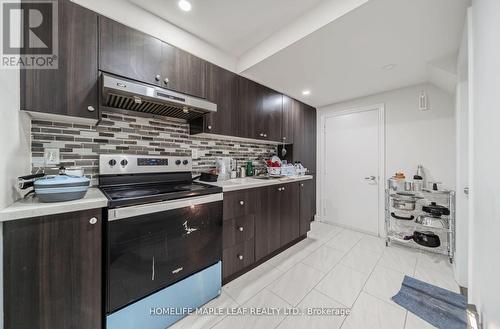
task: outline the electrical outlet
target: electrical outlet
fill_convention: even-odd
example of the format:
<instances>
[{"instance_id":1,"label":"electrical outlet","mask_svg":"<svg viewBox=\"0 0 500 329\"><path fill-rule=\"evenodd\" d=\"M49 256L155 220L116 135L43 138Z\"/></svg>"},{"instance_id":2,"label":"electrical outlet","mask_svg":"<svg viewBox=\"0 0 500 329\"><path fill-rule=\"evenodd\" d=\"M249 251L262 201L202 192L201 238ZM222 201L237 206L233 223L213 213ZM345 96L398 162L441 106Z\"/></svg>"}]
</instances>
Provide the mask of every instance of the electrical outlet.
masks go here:
<instances>
[{"instance_id":1,"label":"electrical outlet","mask_svg":"<svg viewBox=\"0 0 500 329\"><path fill-rule=\"evenodd\" d=\"M52 165L59 164L60 162L60 150L56 148L46 148L44 154L45 165Z\"/></svg>"}]
</instances>

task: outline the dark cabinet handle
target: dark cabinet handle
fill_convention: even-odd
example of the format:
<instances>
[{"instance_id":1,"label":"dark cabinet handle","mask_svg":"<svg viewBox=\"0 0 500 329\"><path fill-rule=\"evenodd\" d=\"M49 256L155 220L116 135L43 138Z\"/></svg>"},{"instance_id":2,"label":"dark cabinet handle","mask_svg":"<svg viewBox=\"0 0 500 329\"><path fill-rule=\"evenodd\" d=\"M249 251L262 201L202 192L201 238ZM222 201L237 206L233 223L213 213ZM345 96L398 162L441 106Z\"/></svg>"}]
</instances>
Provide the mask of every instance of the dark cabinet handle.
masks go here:
<instances>
[{"instance_id":1,"label":"dark cabinet handle","mask_svg":"<svg viewBox=\"0 0 500 329\"><path fill-rule=\"evenodd\" d=\"M237 257L239 260L243 260L244 259L243 255L237 255Z\"/></svg>"},{"instance_id":2,"label":"dark cabinet handle","mask_svg":"<svg viewBox=\"0 0 500 329\"><path fill-rule=\"evenodd\" d=\"M240 200L239 203L242 207L244 204L245 204L243 200Z\"/></svg>"},{"instance_id":3,"label":"dark cabinet handle","mask_svg":"<svg viewBox=\"0 0 500 329\"><path fill-rule=\"evenodd\" d=\"M96 217L92 217L89 221L90 224L93 225L97 223L98 219Z\"/></svg>"},{"instance_id":4,"label":"dark cabinet handle","mask_svg":"<svg viewBox=\"0 0 500 329\"><path fill-rule=\"evenodd\" d=\"M211 124L210 126L209 124L207 127L208 130L211 130L212 128Z\"/></svg>"},{"instance_id":5,"label":"dark cabinet handle","mask_svg":"<svg viewBox=\"0 0 500 329\"><path fill-rule=\"evenodd\" d=\"M414 220L415 217L412 215L408 217L399 216L397 215L393 212L392 211L391 215L393 218L401 220Z\"/></svg>"},{"instance_id":6,"label":"dark cabinet handle","mask_svg":"<svg viewBox=\"0 0 500 329\"><path fill-rule=\"evenodd\" d=\"M244 227L240 226L239 228L238 226L238 230L241 232L245 231L244 230Z\"/></svg>"}]
</instances>

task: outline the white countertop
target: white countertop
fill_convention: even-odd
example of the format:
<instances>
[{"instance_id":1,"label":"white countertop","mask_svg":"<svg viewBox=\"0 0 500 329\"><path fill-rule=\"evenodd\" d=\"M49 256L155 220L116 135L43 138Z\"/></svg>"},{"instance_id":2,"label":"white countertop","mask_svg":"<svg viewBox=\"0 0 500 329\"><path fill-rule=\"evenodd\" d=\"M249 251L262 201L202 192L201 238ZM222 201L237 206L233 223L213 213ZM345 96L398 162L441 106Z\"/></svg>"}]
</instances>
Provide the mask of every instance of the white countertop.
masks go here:
<instances>
[{"instance_id":1,"label":"white countertop","mask_svg":"<svg viewBox=\"0 0 500 329\"><path fill-rule=\"evenodd\" d=\"M92 187L88 189L88 190L84 198L77 200L62 202L46 203L40 202L38 198L31 195L26 198L17 201L7 208L0 210L0 222L26 218L58 214L62 213L93 209L106 207L108 203L108 200L98 188Z\"/></svg>"},{"instance_id":2,"label":"white countertop","mask_svg":"<svg viewBox=\"0 0 500 329\"><path fill-rule=\"evenodd\" d=\"M250 177L232 179L223 181L211 182L200 182L202 183L222 187L223 192L227 192L245 189L262 187L267 186L279 184L290 183L300 181L313 179L313 175L306 175L302 176L286 177L281 178L265 179L258 179Z\"/></svg>"}]
</instances>

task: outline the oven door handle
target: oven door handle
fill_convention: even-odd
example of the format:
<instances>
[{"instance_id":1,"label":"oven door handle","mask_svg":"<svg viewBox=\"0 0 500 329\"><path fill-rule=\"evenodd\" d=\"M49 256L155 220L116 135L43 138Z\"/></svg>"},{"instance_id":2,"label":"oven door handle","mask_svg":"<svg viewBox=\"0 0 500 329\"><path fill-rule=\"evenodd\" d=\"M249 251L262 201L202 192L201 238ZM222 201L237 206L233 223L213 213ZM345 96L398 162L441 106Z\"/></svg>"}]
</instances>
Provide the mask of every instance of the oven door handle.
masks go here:
<instances>
[{"instance_id":1,"label":"oven door handle","mask_svg":"<svg viewBox=\"0 0 500 329\"><path fill-rule=\"evenodd\" d=\"M160 202L142 205L126 207L108 210L108 221L120 220L121 219L138 216L146 214L159 212L172 210L192 206L215 202L223 200L223 193L217 193L203 196L181 199L175 200L171 200Z\"/></svg>"}]
</instances>

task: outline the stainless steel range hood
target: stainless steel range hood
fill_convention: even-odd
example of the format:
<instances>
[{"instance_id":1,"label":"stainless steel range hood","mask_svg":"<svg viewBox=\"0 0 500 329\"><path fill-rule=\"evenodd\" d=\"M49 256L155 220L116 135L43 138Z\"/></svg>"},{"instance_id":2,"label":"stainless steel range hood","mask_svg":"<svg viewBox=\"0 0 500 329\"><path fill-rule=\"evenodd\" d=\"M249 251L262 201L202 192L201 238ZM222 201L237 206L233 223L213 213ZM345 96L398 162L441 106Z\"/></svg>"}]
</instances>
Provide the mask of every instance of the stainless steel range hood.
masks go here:
<instances>
[{"instance_id":1,"label":"stainless steel range hood","mask_svg":"<svg viewBox=\"0 0 500 329\"><path fill-rule=\"evenodd\" d=\"M176 92L155 86L133 81L115 76L106 73L102 73L102 91L103 105L110 107L151 114L190 120L197 118L205 114L217 111L217 105L206 100Z\"/></svg>"}]
</instances>

